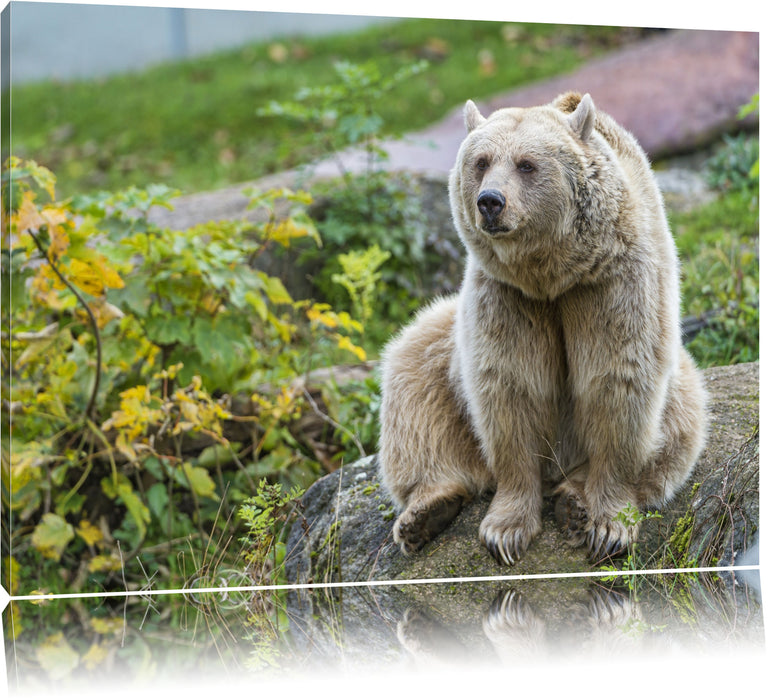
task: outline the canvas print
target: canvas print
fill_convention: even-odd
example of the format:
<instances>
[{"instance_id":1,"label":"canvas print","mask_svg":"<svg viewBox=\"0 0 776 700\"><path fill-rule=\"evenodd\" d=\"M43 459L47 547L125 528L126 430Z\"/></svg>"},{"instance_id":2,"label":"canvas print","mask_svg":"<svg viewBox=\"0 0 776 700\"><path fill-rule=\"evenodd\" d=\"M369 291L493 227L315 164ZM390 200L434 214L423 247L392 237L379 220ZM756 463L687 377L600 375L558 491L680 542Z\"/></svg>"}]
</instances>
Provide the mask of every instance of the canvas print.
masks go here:
<instances>
[{"instance_id":1,"label":"canvas print","mask_svg":"<svg viewBox=\"0 0 776 700\"><path fill-rule=\"evenodd\" d=\"M506 670L559 653L571 659L639 656L670 644L692 653L704 639L719 648L758 649L763 639L759 559L759 34L755 31L524 22L516 9L509 21L12 2L3 10L2 237L2 544L3 628L9 684L16 692L135 672L182 679L190 672L233 670L254 682L273 670L312 672L353 665L373 669L470 663Z\"/></svg>"}]
</instances>

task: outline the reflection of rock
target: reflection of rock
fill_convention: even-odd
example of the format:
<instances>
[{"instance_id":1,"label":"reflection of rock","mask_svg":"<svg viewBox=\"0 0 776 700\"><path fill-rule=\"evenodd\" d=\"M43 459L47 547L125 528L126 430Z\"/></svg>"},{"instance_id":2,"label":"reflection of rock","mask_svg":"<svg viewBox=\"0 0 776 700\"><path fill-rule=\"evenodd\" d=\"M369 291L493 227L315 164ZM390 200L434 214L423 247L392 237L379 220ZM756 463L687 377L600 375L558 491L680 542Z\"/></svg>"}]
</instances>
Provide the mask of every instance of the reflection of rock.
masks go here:
<instances>
[{"instance_id":1,"label":"reflection of rock","mask_svg":"<svg viewBox=\"0 0 776 700\"><path fill-rule=\"evenodd\" d=\"M553 658L589 660L616 656L685 651L720 652L761 647L764 638L761 608L744 583L727 589L714 582L687 576L642 575L630 580L630 587L582 577L524 580L400 585L294 591L288 607L292 630L291 656L304 658L306 664L330 665L337 658L347 659L348 666L380 666L401 663L427 669L429 665L496 664L508 667ZM296 606L305 600L305 614Z\"/></svg>"},{"instance_id":2,"label":"reflection of rock","mask_svg":"<svg viewBox=\"0 0 776 700\"><path fill-rule=\"evenodd\" d=\"M574 572L595 569L582 550L570 547L563 539L554 519L552 502L548 499L543 519L543 529L516 567L498 566L479 542L477 528L488 506L487 500L476 500L466 505L450 526L419 553L405 558L392 541L391 529L396 512L379 480L376 458L370 457L345 467L315 483L303 497L303 516L295 523L289 536L286 572L290 583L433 579L455 577ZM708 444L690 480L671 504L661 510L662 518L643 522L638 542L638 562L646 569L734 563L755 539L758 519L759 452L756 431L758 423L758 363L705 370L704 374L710 396L711 425Z\"/></svg>"}]
</instances>

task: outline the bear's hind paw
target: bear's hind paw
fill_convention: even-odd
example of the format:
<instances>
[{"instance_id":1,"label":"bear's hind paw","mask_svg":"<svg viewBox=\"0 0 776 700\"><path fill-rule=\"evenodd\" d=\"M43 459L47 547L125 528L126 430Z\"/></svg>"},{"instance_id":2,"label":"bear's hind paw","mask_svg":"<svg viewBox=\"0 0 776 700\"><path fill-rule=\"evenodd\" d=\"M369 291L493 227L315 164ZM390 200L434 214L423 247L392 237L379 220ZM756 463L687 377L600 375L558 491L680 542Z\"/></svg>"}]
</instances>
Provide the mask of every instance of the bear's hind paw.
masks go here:
<instances>
[{"instance_id":1,"label":"bear's hind paw","mask_svg":"<svg viewBox=\"0 0 776 700\"><path fill-rule=\"evenodd\" d=\"M634 530L615 520L605 518L591 519L583 498L571 484L564 484L557 490L558 496L555 506L555 518L561 531L569 543L574 547L586 546L590 560L596 562L619 556L625 553L634 536Z\"/></svg>"},{"instance_id":2,"label":"bear's hind paw","mask_svg":"<svg viewBox=\"0 0 776 700\"><path fill-rule=\"evenodd\" d=\"M420 501L409 505L396 521L393 530L394 541L399 545L403 554L409 554L417 551L442 531L455 517L461 509L463 502L463 498L459 496L451 498L444 498L432 501Z\"/></svg>"},{"instance_id":3,"label":"bear's hind paw","mask_svg":"<svg viewBox=\"0 0 776 700\"><path fill-rule=\"evenodd\" d=\"M570 490L563 490L557 498L555 506L555 515L556 521L563 534L572 546L581 546L586 543L588 519L587 511L583 501L578 494Z\"/></svg>"}]
</instances>

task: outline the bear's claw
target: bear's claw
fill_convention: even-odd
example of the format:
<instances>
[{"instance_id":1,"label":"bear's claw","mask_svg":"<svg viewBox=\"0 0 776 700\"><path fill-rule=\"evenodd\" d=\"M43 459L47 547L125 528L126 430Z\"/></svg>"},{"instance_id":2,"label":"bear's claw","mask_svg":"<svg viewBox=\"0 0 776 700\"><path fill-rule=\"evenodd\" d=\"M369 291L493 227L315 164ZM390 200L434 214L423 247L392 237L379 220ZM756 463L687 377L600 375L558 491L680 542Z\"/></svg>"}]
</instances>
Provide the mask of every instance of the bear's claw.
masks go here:
<instances>
[{"instance_id":1,"label":"bear's claw","mask_svg":"<svg viewBox=\"0 0 776 700\"><path fill-rule=\"evenodd\" d=\"M608 558L612 558L622 555L626 552L633 535L622 523L611 521L603 522L589 522L585 540L591 561L598 562Z\"/></svg>"},{"instance_id":2,"label":"bear's claw","mask_svg":"<svg viewBox=\"0 0 776 700\"><path fill-rule=\"evenodd\" d=\"M517 526L500 527L493 525L487 525L484 520L480 528L480 540L498 563L513 567L527 549L533 537L533 533L528 528Z\"/></svg>"}]
</instances>

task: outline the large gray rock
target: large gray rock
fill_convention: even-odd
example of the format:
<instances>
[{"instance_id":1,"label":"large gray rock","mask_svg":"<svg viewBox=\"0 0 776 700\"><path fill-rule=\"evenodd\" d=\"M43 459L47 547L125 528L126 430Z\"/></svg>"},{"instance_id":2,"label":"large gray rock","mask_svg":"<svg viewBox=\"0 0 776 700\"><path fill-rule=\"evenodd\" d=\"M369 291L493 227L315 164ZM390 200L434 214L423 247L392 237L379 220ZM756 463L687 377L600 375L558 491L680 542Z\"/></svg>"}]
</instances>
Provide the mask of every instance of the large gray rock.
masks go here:
<instances>
[{"instance_id":1,"label":"large gray rock","mask_svg":"<svg viewBox=\"0 0 776 700\"><path fill-rule=\"evenodd\" d=\"M497 564L478 541L478 526L488 507L488 498L475 500L466 505L451 526L416 555L404 557L392 540L391 530L396 513L389 496L379 482L377 457L370 457L345 467L317 481L302 498L302 514L290 532L286 570L290 583L438 578L591 571L596 569L583 550L567 545L557 526L549 499L546 504L543 529L514 569ZM704 374L710 398L711 425L708 442L692 476L670 504L661 511L661 517L643 522L637 543L637 550L645 568L685 566L694 562L701 566L735 564L736 558L756 540L759 502L759 458L758 445L759 403L758 362L706 370Z\"/></svg>"}]
</instances>

